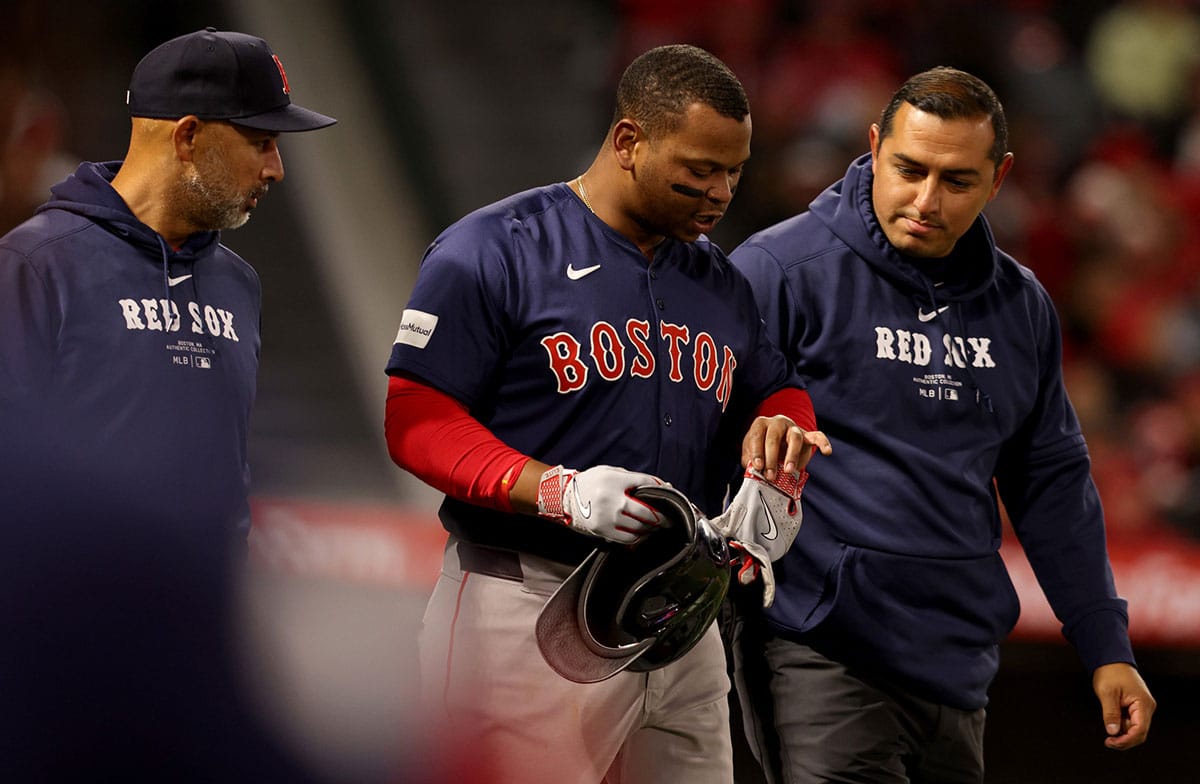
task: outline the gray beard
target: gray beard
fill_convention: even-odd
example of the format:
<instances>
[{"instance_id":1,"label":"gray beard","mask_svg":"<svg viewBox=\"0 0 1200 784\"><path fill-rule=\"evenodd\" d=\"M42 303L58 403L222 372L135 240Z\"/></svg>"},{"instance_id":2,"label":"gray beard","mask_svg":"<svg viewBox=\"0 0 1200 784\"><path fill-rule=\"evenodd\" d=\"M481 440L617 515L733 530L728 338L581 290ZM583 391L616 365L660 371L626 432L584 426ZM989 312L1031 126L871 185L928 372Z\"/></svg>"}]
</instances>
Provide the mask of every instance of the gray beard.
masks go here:
<instances>
[{"instance_id":1,"label":"gray beard","mask_svg":"<svg viewBox=\"0 0 1200 784\"><path fill-rule=\"evenodd\" d=\"M177 194L177 205L180 211L198 231L213 231L238 228L249 220L250 213L245 207L248 195L236 192L228 185L229 177L225 162L218 156L211 156L202 162L198 162L180 181Z\"/></svg>"}]
</instances>

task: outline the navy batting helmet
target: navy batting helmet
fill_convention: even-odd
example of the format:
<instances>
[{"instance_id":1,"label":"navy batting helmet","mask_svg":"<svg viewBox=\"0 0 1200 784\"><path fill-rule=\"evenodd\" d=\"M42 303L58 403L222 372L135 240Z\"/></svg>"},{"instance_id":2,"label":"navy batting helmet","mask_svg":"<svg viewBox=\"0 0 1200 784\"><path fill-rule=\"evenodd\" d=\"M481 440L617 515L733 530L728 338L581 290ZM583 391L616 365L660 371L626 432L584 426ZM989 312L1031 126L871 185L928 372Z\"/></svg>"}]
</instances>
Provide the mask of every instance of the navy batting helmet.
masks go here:
<instances>
[{"instance_id":1,"label":"navy batting helmet","mask_svg":"<svg viewBox=\"0 0 1200 784\"><path fill-rule=\"evenodd\" d=\"M536 632L539 647L547 663L562 676L579 683L599 682L623 670L646 671L660 668L682 657L697 643L717 615L731 580L730 555L725 538L715 531L681 492L669 487L649 486L636 489L633 495L653 506L669 522L631 546L595 549L548 600L538 617Z\"/></svg>"}]
</instances>

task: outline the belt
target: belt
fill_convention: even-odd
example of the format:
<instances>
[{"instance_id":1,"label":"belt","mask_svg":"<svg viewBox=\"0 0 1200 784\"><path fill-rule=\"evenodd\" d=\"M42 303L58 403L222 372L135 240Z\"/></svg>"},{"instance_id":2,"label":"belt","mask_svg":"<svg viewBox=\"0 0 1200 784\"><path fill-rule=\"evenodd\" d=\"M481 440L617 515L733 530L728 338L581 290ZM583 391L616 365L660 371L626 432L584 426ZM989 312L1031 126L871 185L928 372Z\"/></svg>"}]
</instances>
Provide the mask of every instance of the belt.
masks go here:
<instances>
[{"instance_id":1,"label":"belt","mask_svg":"<svg viewBox=\"0 0 1200 784\"><path fill-rule=\"evenodd\" d=\"M456 545L461 569L465 572L473 572L507 580L523 581L523 574L518 553L512 551L459 541Z\"/></svg>"}]
</instances>

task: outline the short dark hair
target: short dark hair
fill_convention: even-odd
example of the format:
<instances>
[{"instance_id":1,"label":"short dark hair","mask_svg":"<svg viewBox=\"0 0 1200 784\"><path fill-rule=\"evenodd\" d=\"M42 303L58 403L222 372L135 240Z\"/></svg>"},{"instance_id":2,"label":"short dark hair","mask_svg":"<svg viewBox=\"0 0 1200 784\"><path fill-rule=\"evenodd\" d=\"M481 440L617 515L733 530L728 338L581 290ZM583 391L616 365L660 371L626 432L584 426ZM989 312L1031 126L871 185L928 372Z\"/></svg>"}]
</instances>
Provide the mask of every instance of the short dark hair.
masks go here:
<instances>
[{"instance_id":1,"label":"short dark hair","mask_svg":"<svg viewBox=\"0 0 1200 784\"><path fill-rule=\"evenodd\" d=\"M617 91L613 124L624 118L634 119L650 137L675 130L689 106L698 102L710 107L722 115L741 121L749 114L749 102L743 87L732 71L715 56L696 46L679 44L656 47L644 53L631 62L620 79Z\"/></svg>"},{"instance_id":2,"label":"short dark hair","mask_svg":"<svg viewBox=\"0 0 1200 784\"><path fill-rule=\"evenodd\" d=\"M948 66L939 66L910 77L893 96L883 111L879 124L879 143L891 134L895 114L903 103L908 103L922 111L944 119L966 119L978 117L989 117L994 133L994 140L988 156L997 166L1007 153L1008 135L1004 110L994 91L982 80L966 72Z\"/></svg>"}]
</instances>

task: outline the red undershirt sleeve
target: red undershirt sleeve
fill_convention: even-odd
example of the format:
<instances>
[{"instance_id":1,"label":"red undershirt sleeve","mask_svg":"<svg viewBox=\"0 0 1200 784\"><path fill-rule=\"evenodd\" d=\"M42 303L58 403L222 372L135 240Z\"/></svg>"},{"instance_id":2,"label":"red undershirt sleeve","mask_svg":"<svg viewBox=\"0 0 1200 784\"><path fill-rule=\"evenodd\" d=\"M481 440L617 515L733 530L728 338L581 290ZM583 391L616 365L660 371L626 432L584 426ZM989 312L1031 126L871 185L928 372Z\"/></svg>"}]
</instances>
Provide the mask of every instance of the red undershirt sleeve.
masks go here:
<instances>
[{"instance_id":1,"label":"red undershirt sleeve","mask_svg":"<svg viewBox=\"0 0 1200 784\"><path fill-rule=\"evenodd\" d=\"M789 387L778 390L761 402L756 411L756 415L768 417L780 414L790 417L800 428L806 431L817 430L816 418L811 399L806 390Z\"/></svg>"},{"instance_id":2,"label":"red undershirt sleeve","mask_svg":"<svg viewBox=\"0 0 1200 784\"><path fill-rule=\"evenodd\" d=\"M506 445L474 417L454 398L420 382L407 378L392 376L389 380L385 420L385 434L389 452L395 463L443 493L466 502L506 512L512 512L509 492L529 457Z\"/></svg>"}]
</instances>

